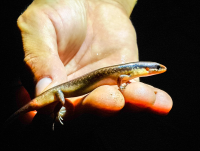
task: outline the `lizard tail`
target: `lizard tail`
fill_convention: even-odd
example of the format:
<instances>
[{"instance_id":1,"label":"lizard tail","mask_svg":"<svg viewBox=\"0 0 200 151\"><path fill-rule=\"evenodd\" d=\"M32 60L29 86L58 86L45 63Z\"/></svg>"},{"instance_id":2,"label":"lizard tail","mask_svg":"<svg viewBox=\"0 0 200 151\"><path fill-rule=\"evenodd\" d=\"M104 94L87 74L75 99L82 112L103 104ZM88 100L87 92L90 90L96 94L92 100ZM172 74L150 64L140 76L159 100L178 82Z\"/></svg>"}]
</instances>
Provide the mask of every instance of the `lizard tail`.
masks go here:
<instances>
[{"instance_id":1,"label":"lizard tail","mask_svg":"<svg viewBox=\"0 0 200 151\"><path fill-rule=\"evenodd\" d=\"M25 105L18 110L9 117L5 122L3 126L5 128L6 128L12 123L21 115L26 113L32 110L32 108L31 103L29 103Z\"/></svg>"}]
</instances>

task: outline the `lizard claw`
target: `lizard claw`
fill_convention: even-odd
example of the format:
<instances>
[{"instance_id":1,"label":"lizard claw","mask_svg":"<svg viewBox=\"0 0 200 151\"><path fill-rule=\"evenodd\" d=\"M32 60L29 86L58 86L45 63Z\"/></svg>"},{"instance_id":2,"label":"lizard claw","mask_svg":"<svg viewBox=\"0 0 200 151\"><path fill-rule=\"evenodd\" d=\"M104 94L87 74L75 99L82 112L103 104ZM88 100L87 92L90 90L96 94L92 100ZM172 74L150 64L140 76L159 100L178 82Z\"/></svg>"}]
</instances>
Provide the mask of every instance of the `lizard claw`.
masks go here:
<instances>
[{"instance_id":1,"label":"lizard claw","mask_svg":"<svg viewBox=\"0 0 200 151\"><path fill-rule=\"evenodd\" d=\"M63 121L62 123L63 119L62 117L65 113L66 114L67 111L65 107L63 106L62 106L58 114L58 119L61 124L64 125Z\"/></svg>"}]
</instances>

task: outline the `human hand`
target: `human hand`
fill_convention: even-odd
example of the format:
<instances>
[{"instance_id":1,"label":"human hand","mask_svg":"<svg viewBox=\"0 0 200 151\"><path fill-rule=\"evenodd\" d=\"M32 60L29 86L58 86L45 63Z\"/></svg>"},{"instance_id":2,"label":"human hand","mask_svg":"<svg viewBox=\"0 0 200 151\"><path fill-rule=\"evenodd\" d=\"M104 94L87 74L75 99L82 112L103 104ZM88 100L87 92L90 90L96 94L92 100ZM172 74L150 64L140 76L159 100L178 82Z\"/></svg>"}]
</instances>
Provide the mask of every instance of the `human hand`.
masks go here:
<instances>
[{"instance_id":1,"label":"human hand","mask_svg":"<svg viewBox=\"0 0 200 151\"><path fill-rule=\"evenodd\" d=\"M136 40L136 34L134 28L129 19L129 16L134 6L134 3L114 0L80 1L74 1L51 0L47 1L41 0L34 0L24 13L18 18L18 26L21 31L25 55L25 62L34 74L34 78L36 82L36 96L52 87L70 80L89 72L99 68L116 64L138 61L138 52ZM128 85L124 91L120 92L116 86L102 86L96 89L88 95L68 99L74 104L74 114L77 115L88 111L103 115L109 115L119 111L125 106L128 110L139 111L146 110L161 114L167 114L170 110L172 106L172 101L170 97L166 92L140 82L132 82L134 83ZM139 79L134 80L138 81Z\"/></svg>"}]
</instances>

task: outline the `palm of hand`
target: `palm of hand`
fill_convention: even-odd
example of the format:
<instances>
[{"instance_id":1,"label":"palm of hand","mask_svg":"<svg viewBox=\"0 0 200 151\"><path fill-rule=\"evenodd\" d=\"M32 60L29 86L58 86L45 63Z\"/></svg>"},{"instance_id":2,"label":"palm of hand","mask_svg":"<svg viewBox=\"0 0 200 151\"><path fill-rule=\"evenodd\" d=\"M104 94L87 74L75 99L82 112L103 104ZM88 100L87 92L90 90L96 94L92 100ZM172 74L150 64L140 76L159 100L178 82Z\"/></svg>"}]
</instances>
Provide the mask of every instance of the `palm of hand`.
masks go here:
<instances>
[{"instance_id":1,"label":"palm of hand","mask_svg":"<svg viewBox=\"0 0 200 151\"><path fill-rule=\"evenodd\" d=\"M128 62L138 61L138 53L136 41L136 36L135 31L129 19L125 13L120 9L116 10L116 7L109 4L103 4L101 3L97 6L93 6L92 2L88 3L80 6L79 11L75 10L70 10L67 15L68 9L69 8L65 8L65 5L60 9L66 11L57 11L60 17L55 20L51 19L54 25L56 33L57 45L59 55L61 59L65 66L68 75L76 72L75 76L79 76L85 73L101 67L116 64ZM79 13L81 14L81 17L74 17L73 11L78 14L74 16L80 16ZM57 10L55 4L53 9ZM70 80L72 77L69 77Z\"/></svg>"},{"instance_id":2,"label":"palm of hand","mask_svg":"<svg viewBox=\"0 0 200 151\"><path fill-rule=\"evenodd\" d=\"M43 1L35 0L29 7L19 20L18 25L22 32L25 55L25 60L32 70L37 81L44 77L50 77L53 81L42 91L44 91L56 85L67 81L101 67L128 62L138 61L138 54L135 31L125 11L118 5L114 5L100 1L99 2L95 1L84 2L80 1L61 1L64 3L56 3L56 1ZM81 97L82 107L83 109L85 104L89 104L93 108L102 110L117 111L124 107L125 103L122 94L121 97L118 90L110 88L101 89L99 88L96 92L92 93L84 100ZM143 104L153 105L156 102L161 101L155 95L155 90L157 94L162 94L167 98L163 102L168 105L164 113L168 112L171 108L172 102L168 95L162 91L145 85L138 84L126 89L132 90L131 96L129 94L123 93L125 100L134 106L139 102L143 102ZM98 99L99 98L96 94L104 95L105 99L103 101ZM29 28L24 28L24 19ZM41 68L41 64L44 64L46 61L45 68ZM108 98L109 94L114 94L112 98ZM162 104L160 108L161 110L164 105ZM32 45L34 41L37 45ZM72 103L77 101L72 99ZM33 15L29 17L30 13ZM118 96L117 100L114 99ZM68 80L66 78L68 74Z\"/></svg>"}]
</instances>

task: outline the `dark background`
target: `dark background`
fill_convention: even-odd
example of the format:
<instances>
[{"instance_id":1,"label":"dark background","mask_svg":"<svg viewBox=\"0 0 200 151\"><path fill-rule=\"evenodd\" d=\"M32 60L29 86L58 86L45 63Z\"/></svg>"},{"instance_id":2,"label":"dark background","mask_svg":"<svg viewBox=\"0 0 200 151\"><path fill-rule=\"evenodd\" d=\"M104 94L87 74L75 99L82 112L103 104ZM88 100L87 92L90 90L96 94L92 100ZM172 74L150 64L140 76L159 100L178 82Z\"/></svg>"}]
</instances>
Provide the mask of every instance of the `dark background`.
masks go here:
<instances>
[{"instance_id":1,"label":"dark background","mask_svg":"<svg viewBox=\"0 0 200 151\"><path fill-rule=\"evenodd\" d=\"M13 125L12 130L8 130L1 134L2 139L1 148L12 149L102 149L191 149L200 149L199 140L199 130L200 126L199 121L199 102L200 98L199 85L199 34L198 30L199 14L200 15L198 1L179 1L169 0L165 1L153 0L151 1L139 0L132 13L131 19L137 33L140 61L155 61L166 65L168 69L165 74L140 79L142 81L164 90L170 94L173 100L173 108L167 116L161 116L143 113L136 114L132 113L121 113L117 116L111 117L105 119L90 115L84 115L72 121L63 127L57 126L56 131L52 132L43 125L29 126L19 130L16 125ZM13 96L14 92L17 88L13 86L19 77L22 70L23 58L22 44L20 34L16 25L16 21L18 17L32 1L28 0L22 0L18 1L10 0L1 0L1 7L0 33L1 38L0 45L1 61L0 65L1 77L0 81L1 91L1 125L16 109Z\"/></svg>"}]
</instances>

